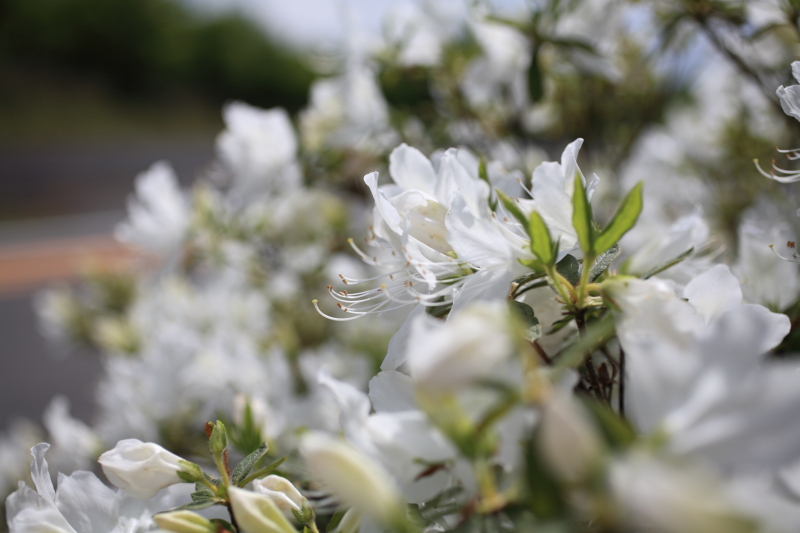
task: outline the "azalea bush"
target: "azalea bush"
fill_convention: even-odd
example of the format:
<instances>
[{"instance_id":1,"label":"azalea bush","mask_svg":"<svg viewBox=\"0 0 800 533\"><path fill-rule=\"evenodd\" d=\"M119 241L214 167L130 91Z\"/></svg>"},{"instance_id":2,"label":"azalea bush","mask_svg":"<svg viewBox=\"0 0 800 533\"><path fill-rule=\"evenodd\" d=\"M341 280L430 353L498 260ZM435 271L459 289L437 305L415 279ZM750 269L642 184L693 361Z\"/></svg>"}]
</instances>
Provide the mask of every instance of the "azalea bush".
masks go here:
<instances>
[{"instance_id":1,"label":"azalea bush","mask_svg":"<svg viewBox=\"0 0 800 533\"><path fill-rule=\"evenodd\" d=\"M72 419L65 398L54 398L41 429L31 423L14 428L0 444L0 477L7 485L26 477L5 501L10 532L355 533L373 531L795 532L800 522L800 398L796 358L800 312L793 191L799 150L774 151L773 142L788 147L800 115L800 85L786 86L800 6L774 3L553 1L511 16L480 5L408 4L393 13L378 44L352 26L336 73L313 83L308 107L295 116L231 101L223 110L226 128L217 139L217 158L188 190L181 190L169 163L158 162L140 176L117 238L141 250L140 262L128 271L95 272L81 284L47 290L36 299L44 332L64 349L87 344L103 361L94 423ZM788 159L763 166L763 157ZM791 67L800 82L800 61Z\"/></svg>"}]
</instances>

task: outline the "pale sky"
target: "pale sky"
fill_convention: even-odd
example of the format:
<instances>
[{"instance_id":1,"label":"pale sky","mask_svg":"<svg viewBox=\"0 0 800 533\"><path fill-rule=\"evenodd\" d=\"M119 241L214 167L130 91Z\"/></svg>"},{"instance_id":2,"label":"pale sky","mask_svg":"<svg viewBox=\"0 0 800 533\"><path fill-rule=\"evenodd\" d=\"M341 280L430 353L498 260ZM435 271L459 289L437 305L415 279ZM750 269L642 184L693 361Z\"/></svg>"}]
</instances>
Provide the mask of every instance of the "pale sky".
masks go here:
<instances>
[{"instance_id":1,"label":"pale sky","mask_svg":"<svg viewBox=\"0 0 800 533\"><path fill-rule=\"evenodd\" d=\"M212 12L234 9L240 10L256 22L270 30L270 34L285 41L303 46L311 46L324 43L340 43L343 33L342 13L345 5L350 4L364 29L372 33L380 33L381 24L384 15L391 6L402 3L406 3L415 0L182 0L187 3ZM512 9L525 4L527 0L490 0L501 9ZM441 0L456 2L465 0Z\"/></svg>"}]
</instances>

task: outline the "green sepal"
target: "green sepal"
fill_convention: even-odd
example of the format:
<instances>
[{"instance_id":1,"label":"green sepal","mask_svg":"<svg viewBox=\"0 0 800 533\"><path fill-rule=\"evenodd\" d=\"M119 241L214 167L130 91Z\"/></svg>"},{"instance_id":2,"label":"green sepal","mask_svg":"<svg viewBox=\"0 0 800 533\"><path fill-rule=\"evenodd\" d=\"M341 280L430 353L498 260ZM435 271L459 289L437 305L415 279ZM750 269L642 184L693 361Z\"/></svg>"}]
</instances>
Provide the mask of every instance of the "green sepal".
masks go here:
<instances>
[{"instance_id":1,"label":"green sepal","mask_svg":"<svg viewBox=\"0 0 800 533\"><path fill-rule=\"evenodd\" d=\"M602 273L606 271L613 262L620 254L620 248L619 243L615 243L611 248L605 251L598 256L590 270L589 277L589 282L594 282Z\"/></svg>"},{"instance_id":2,"label":"green sepal","mask_svg":"<svg viewBox=\"0 0 800 533\"><path fill-rule=\"evenodd\" d=\"M573 204L573 225L576 231L580 245L586 257L594 256L595 244L595 232L592 222L593 218L591 206L588 199L583 181L580 173L576 172L574 181Z\"/></svg>"},{"instance_id":3,"label":"green sepal","mask_svg":"<svg viewBox=\"0 0 800 533\"><path fill-rule=\"evenodd\" d=\"M237 533L238 531L233 525L226 521L221 519L210 519L210 522L216 526L218 531L228 531L232 533Z\"/></svg>"},{"instance_id":4,"label":"green sepal","mask_svg":"<svg viewBox=\"0 0 800 533\"><path fill-rule=\"evenodd\" d=\"M247 456L237 465L232 474L232 483L236 485L249 474L252 469L267 452L269 448L266 442L263 442L256 450Z\"/></svg>"},{"instance_id":5,"label":"green sepal","mask_svg":"<svg viewBox=\"0 0 800 533\"><path fill-rule=\"evenodd\" d=\"M580 263L574 256L567 254L563 259L556 264L556 271L574 286L577 286L580 282L580 277L581 269Z\"/></svg>"},{"instance_id":6,"label":"green sepal","mask_svg":"<svg viewBox=\"0 0 800 533\"><path fill-rule=\"evenodd\" d=\"M182 459L178 462L181 468L177 473L181 480L190 483L195 483L203 477L203 470L196 464Z\"/></svg>"},{"instance_id":7,"label":"green sepal","mask_svg":"<svg viewBox=\"0 0 800 533\"><path fill-rule=\"evenodd\" d=\"M615 214L609 223L596 239L594 246L595 255L601 254L612 247L635 225L642 210L643 206L643 182L640 181L626 196Z\"/></svg>"},{"instance_id":8,"label":"green sepal","mask_svg":"<svg viewBox=\"0 0 800 533\"><path fill-rule=\"evenodd\" d=\"M498 196L501 201L510 214L521 223L527 233L529 231L528 224L528 219L515 200L499 189L495 189Z\"/></svg>"},{"instance_id":9,"label":"green sepal","mask_svg":"<svg viewBox=\"0 0 800 533\"><path fill-rule=\"evenodd\" d=\"M557 243L554 245L548 228L541 215L537 212L533 211L530 216L528 227L529 227L529 234L531 238L531 250L542 263L546 266L554 266L557 255Z\"/></svg>"}]
</instances>

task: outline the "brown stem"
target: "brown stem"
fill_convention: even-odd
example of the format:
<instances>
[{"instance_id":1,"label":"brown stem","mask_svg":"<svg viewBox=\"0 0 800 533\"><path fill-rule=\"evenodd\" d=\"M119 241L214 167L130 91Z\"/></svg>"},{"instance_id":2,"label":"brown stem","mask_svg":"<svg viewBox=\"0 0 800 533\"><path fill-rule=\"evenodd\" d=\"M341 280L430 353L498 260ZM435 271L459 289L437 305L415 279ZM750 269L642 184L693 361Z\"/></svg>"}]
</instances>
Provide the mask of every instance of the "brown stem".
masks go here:
<instances>
[{"instance_id":1,"label":"brown stem","mask_svg":"<svg viewBox=\"0 0 800 533\"><path fill-rule=\"evenodd\" d=\"M619 377L619 415L624 418L625 416L625 354L624 350L620 344L619 369L620 374Z\"/></svg>"},{"instance_id":2,"label":"brown stem","mask_svg":"<svg viewBox=\"0 0 800 533\"><path fill-rule=\"evenodd\" d=\"M552 358L548 356L548 355L544 350L539 344L538 341L532 341L532 345L534 349L544 362L548 365L552 365Z\"/></svg>"},{"instance_id":3,"label":"brown stem","mask_svg":"<svg viewBox=\"0 0 800 533\"><path fill-rule=\"evenodd\" d=\"M585 357L583 365L586 369L590 384L590 388L598 399L603 403L607 403L597 372L592 359L592 353L588 353ZM586 335L586 326L584 312L585 311L581 310L575 314L575 319L579 332L582 337Z\"/></svg>"}]
</instances>

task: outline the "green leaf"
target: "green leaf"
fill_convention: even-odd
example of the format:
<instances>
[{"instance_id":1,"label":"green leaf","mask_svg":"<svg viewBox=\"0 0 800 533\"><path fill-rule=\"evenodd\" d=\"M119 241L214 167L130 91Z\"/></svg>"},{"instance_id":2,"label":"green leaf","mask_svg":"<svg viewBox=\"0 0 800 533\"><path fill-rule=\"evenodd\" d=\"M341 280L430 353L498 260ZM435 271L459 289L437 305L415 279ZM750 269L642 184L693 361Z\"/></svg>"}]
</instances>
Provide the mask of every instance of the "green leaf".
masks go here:
<instances>
[{"instance_id":1,"label":"green leaf","mask_svg":"<svg viewBox=\"0 0 800 533\"><path fill-rule=\"evenodd\" d=\"M236 466L232 475L232 482L236 485L249 474L252 469L267 452L269 448L266 442L265 442L260 445L258 449L247 456Z\"/></svg>"},{"instance_id":2,"label":"green leaf","mask_svg":"<svg viewBox=\"0 0 800 533\"><path fill-rule=\"evenodd\" d=\"M666 262L652 269L643 275L642 274L642 279L647 279L660 273L678 264L690 256L694 251L693 247L678 256L673 259Z\"/></svg>"},{"instance_id":3,"label":"green leaf","mask_svg":"<svg viewBox=\"0 0 800 533\"><path fill-rule=\"evenodd\" d=\"M573 225L577 233L580 245L586 257L591 257L595 255L595 249L594 240L595 236L592 221L593 218L591 206L589 203L582 177L579 172L576 172L574 182L573 205Z\"/></svg>"},{"instance_id":4,"label":"green leaf","mask_svg":"<svg viewBox=\"0 0 800 533\"><path fill-rule=\"evenodd\" d=\"M577 368L582 365L586 357L607 343L615 335L615 324L611 314L607 313L605 316L587 326L586 334L581 337L573 344L567 348L558 356L557 365L560 368Z\"/></svg>"},{"instance_id":5,"label":"green leaf","mask_svg":"<svg viewBox=\"0 0 800 533\"><path fill-rule=\"evenodd\" d=\"M175 508L168 512L184 510L200 510L208 508L215 505L221 505L225 503L225 500L220 498L212 498L209 499L194 501L186 505Z\"/></svg>"},{"instance_id":6,"label":"green leaf","mask_svg":"<svg viewBox=\"0 0 800 533\"><path fill-rule=\"evenodd\" d=\"M591 267L589 276L590 282L594 282L602 273L606 271L613 262L620 254L620 248L619 243L615 243L612 247L598 256L593 266Z\"/></svg>"},{"instance_id":7,"label":"green leaf","mask_svg":"<svg viewBox=\"0 0 800 533\"><path fill-rule=\"evenodd\" d=\"M552 239L548 228L540 214L534 210L531 214L529 224L529 234L531 238L531 251L546 265L554 265L556 256Z\"/></svg>"},{"instance_id":8,"label":"green leaf","mask_svg":"<svg viewBox=\"0 0 800 533\"><path fill-rule=\"evenodd\" d=\"M636 439L636 433L628 421L623 419L606 406L585 396L583 402L593 416L599 427L606 441L612 449L624 449L629 447Z\"/></svg>"},{"instance_id":9,"label":"green leaf","mask_svg":"<svg viewBox=\"0 0 800 533\"><path fill-rule=\"evenodd\" d=\"M608 225L601 233L597 239L595 245L595 253L599 254L609 249L621 239L635 224L642 210L643 204L642 191L644 183L640 181L626 196L623 200L621 205Z\"/></svg>"},{"instance_id":10,"label":"green leaf","mask_svg":"<svg viewBox=\"0 0 800 533\"><path fill-rule=\"evenodd\" d=\"M512 215L521 223L526 232L528 231L528 220L527 218L515 200L510 197L500 189L496 189L497 194L503 204L509 212Z\"/></svg>"},{"instance_id":11,"label":"green leaf","mask_svg":"<svg viewBox=\"0 0 800 533\"><path fill-rule=\"evenodd\" d=\"M528 507L538 518L550 519L567 515L568 509L564 496L564 489L551 472L538 449L538 430L534 432L533 441L525 447L527 497Z\"/></svg>"},{"instance_id":12,"label":"green leaf","mask_svg":"<svg viewBox=\"0 0 800 533\"><path fill-rule=\"evenodd\" d=\"M194 502L199 501L203 501L215 498L215 494L211 491L207 489L203 489L192 493L191 497Z\"/></svg>"},{"instance_id":13,"label":"green leaf","mask_svg":"<svg viewBox=\"0 0 800 533\"><path fill-rule=\"evenodd\" d=\"M568 254L557 263L556 270L574 286L578 285L580 281L580 262L573 256Z\"/></svg>"}]
</instances>

